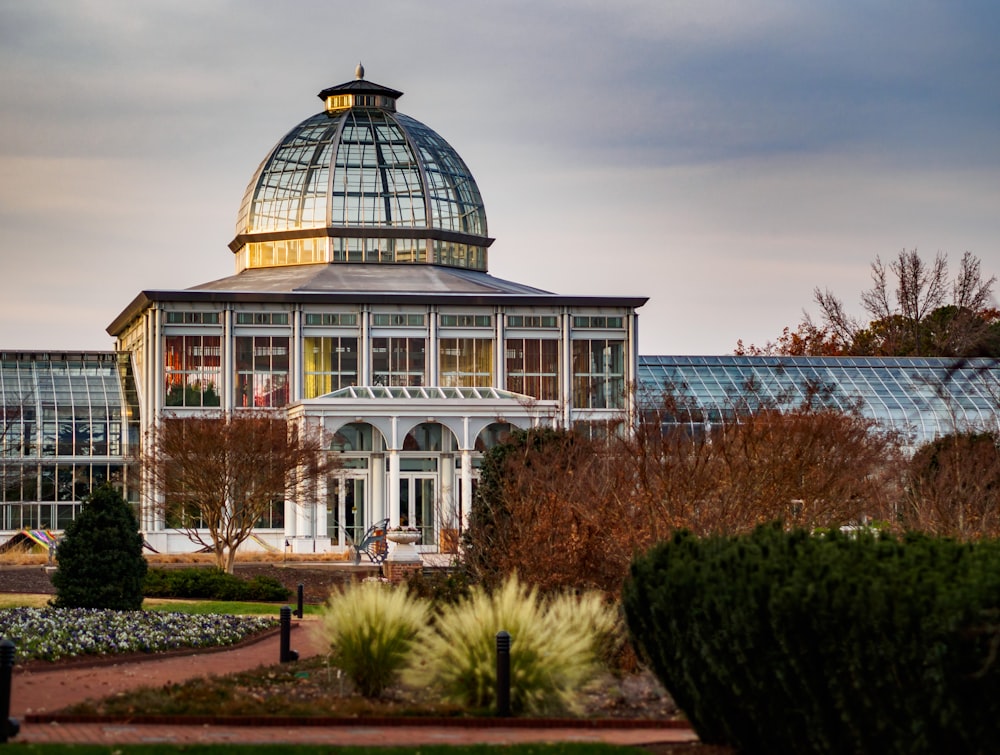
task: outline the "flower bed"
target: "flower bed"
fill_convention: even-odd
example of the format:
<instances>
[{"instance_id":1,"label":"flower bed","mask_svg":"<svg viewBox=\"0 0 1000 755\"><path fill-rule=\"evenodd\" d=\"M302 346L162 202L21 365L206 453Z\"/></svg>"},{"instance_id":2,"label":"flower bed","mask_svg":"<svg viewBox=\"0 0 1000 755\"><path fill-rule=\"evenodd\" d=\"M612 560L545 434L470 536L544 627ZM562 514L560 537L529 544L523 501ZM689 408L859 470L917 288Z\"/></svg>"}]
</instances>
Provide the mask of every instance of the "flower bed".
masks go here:
<instances>
[{"instance_id":1,"label":"flower bed","mask_svg":"<svg viewBox=\"0 0 1000 755\"><path fill-rule=\"evenodd\" d=\"M41 660L52 661L75 656L167 651L180 648L231 645L276 625L276 620L270 617L240 617L225 615L199 615L172 613L86 609L22 608L0 609L0 635L14 642L16 649L16 661Z\"/></svg>"}]
</instances>

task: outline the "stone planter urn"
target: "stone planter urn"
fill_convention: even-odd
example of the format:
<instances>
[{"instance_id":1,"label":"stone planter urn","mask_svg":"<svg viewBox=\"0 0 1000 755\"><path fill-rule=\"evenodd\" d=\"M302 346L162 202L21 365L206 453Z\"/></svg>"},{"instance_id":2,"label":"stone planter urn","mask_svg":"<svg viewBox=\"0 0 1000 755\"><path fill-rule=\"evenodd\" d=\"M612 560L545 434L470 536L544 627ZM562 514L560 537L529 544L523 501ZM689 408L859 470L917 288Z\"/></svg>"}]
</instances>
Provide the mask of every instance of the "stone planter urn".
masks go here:
<instances>
[{"instance_id":1,"label":"stone planter urn","mask_svg":"<svg viewBox=\"0 0 1000 755\"><path fill-rule=\"evenodd\" d=\"M386 539L394 544L388 555L387 560L398 562L421 562L420 556L414 545L420 538L420 533L416 531L400 529L389 529L386 533Z\"/></svg>"},{"instance_id":2,"label":"stone planter urn","mask_svg":"<svg viewBox=\"0 0 1000 755\"><path fill-rule=\"evenodd\" d=\"M402 545L414 545L420 538L420 534L417 532L401 530L391 530L387 530L386 537L389 541Z\"/></svg>"}]
</instances>

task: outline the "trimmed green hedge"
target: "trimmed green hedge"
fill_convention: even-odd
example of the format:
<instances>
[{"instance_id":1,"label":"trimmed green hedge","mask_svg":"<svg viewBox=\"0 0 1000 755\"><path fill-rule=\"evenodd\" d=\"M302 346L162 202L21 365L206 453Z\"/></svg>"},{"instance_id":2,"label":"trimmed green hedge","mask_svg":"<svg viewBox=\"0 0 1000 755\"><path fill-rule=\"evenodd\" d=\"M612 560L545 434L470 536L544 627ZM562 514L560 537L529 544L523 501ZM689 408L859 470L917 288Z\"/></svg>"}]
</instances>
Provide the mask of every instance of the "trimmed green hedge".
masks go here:
<instances>
[{"instance_id":1,"label":"trimmed green hedge","mask_svg":"<svg viewBox=\"0 0 1000 755\"><path fill-rule=\"evenodd\" d=\"M245 580L214 568L186 568L182 569L151 569L147 572L143 588L144 597L205 599L227 601L251 601L274 602L288 599L292 592L274 578L262 575Z\"/></svg>"},{"instance_id":2,"label":"trimmed green hedge","mask_svg":"<svg viewBox=\"0 0 1000 755\"><path fill-rule=\"evenodd\" d=\"M786 532L772 525L746 536L701 538L682 532L635 561L622 599L632 639L687 715L702 741L729 744L744 753L979 753L1000 748L1000 544L994 541L969 544L914 534L901 540L868 534Z\"/></svg>"}]
</instances>

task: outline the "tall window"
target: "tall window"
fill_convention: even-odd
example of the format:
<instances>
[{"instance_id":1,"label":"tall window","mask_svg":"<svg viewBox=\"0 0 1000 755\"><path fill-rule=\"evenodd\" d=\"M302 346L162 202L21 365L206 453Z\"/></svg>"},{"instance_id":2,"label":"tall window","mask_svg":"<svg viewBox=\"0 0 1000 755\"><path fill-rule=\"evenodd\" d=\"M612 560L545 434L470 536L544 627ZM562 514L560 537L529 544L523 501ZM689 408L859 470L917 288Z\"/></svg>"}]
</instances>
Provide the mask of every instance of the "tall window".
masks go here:
<instances>
[{"instance_id":1,"label":"tall window","mask_svg":"<svg viewBox=\"0 0 1000 755\"><path fill-rule=\"evenodd\" d=\"M183 335L178 336L166 336L165 341L164 370L165 380L165 406L220 406L219 390L221 373L221 336Z\"/></svg>"},{"instance_id":2,"label":"tall window","mask_svg":"<svg viewBox=\"0 0 1000 755\"><path fill-rule=\"evenodd\" d=\"M461 338L442 338L439 342L439 376L441 386L458 386L487 387L493 385L493 341L489 339Z\"/></svg>"},{"instance_id":3,"label":"tall window","mask_svg":"<svg viewBox=\"0 0 1000 755\"><path fill-rule=\"evenodd\" d=\"M424 338L388 337L372 338L372 380L375 385L396 386L419 386L424 384L426 361L426 346Z\"/></svg>"},{"instance_id":4,"label":"tall window","mask_svg":"<svg viewBox=\"0 0 1000 755\"><path fill-rule=\"evenodd\" d=\"M240 336L236 339L236 405L244 407L284 407L288 402L289 362L289 338L268 336Z\"/></svg>"},{"instance_id":5,"label":"tall window","mask_svg":"<svg viewBox=\"0 0 1000 755\"><path fill-rule=\"evenodd\" d=\"M506 340L506 384L508 390L544 400L554 400L559 398L559 341L552 339L528 339L514 338Z\"/></svg>"},{"instance_id":6,"label":"tall window","mask_svg":"<svg viewBox=\"0 0 1000 755\"><path fill-rule=\"evenodd\" d=\"M623 340L603 339L582 339L572 341L573 355L573 405L578 408L620 408L624 405L625 383L624 355L625 349Z\"/></svg>"},{"instance_id":7,"label":"tall window","mask_svg":"<svg viewBox=\"0 0 1000 755\"><path fill-rule=\"evenodd\" d=\"M354 337L305 337L304 342L304 398L313 398L348 386L357 385L358 377L358 339Z\"/></svg>"}]
</instances>

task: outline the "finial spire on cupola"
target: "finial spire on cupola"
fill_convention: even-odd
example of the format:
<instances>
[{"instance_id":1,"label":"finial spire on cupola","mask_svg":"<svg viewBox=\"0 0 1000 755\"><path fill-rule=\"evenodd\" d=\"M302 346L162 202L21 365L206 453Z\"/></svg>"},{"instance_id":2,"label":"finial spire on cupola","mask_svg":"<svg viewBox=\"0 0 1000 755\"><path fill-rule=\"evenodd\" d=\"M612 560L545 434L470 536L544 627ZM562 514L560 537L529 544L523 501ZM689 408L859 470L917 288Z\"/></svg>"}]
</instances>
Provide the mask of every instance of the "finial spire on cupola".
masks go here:
<instances>
[{"instance_id":1,"label":"finial spire on cupola","mask_svg":"<svg viewBox=\"0 0 1000 755\"><path fill-rule=\"evenodd\" d=\"M327 111L336 112L356 107L372 108L395 112L397 99L401 96L403 92L368 81L364 79L365 72L363 65L359 62L355 72L355 79L333 87L329 87L321 91L318 96L325 102Z\"/></svg>"}]
</instances>

